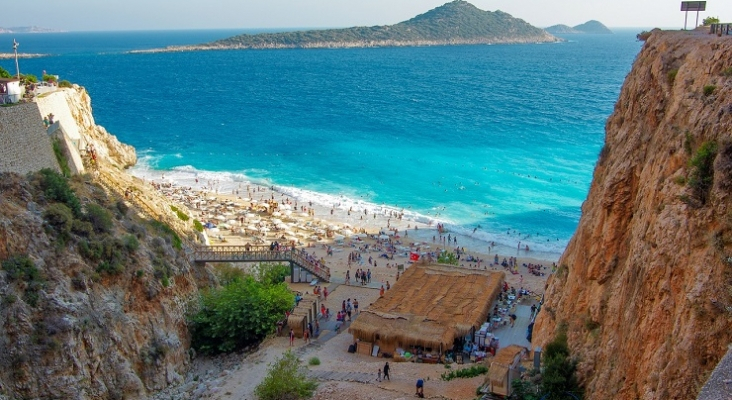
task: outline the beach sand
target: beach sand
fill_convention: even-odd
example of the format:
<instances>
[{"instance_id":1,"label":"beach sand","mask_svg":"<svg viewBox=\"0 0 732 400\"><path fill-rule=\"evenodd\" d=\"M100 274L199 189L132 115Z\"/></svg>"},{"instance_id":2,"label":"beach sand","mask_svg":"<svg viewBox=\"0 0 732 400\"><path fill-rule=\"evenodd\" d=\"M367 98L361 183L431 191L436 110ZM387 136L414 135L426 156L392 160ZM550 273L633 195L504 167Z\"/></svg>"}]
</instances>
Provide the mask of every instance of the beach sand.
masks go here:
<instances>
[{"instance_id":1,"label":"beach sand","mask_svg":"<svg viewBox=\"0 0 732 400\"><path fill-rule=\"evenodd\" d=\"M396 282L397 264L409 268L409 253L414 252L423 253L438 252L447 245L438 243L439 235L436 227L383 214L356 216L345 209L330 208L307 204L309 211L303 216L300 202L295 213L294 199L265 187L250 184L248 193L219 194L197 189L186 190L164 180L154 181L158 193L150 193L153 186L148 180L140 194L152 201L161 195L192 218L218 225L218 231L206 229L211 245L241 245L249 243L289 242L278 237L294 236L282 230L276 231L276 219L305 229L287 227L297 239L298 248L304 248L318 259L323 258L331 271L331 283L320 283L330 291L325 305L334 316L345 299L358 299L362 310L379 298L379 286ZM321 382L314 399L398 399L413 396L416 379L428 379L425 383L425 397L464 399L475 398L475 389L483 383L485 376L447 381L440 380L440 374L446 371L446 366L415 363L392 363L392 381L376 381L376 372L389 360L348 353L347 348L354 338L346 332L350 323L344 323L336 335L333 319L321 322L321 335L309 344L298 338L293 349L305 365L312 356L320 359L321 365L308 367L309 373L319 375ZM254 389L267 373L267 367L290 348L288 339L282 336L268 338L254 353L228 355L225 359L202 358L195 361L189 376L203 377L197 384L172 388L160 394L189 392L203 388L208 398L231 399L253 398ZM508 269L493 263L496 255L488 246L463 235L457 235L458 245L466 249L457 268L478 268L505 272L507 284L516 288L522 287L540 294L544 292L546 281L555 260L537 260L520 251L517 258L518 273L514 275ZM274 198L278 202L291 204L293 209L290 216L254 211L260 203ZM356 240L349 237L337 242L331 237L344 231L343 223L350 224L352 232L365 232L369 235ZM357 285L353 279L356 268L372 271L372 282L365 286ZM399 247L390 260L378 257L384 253L385 242ZM543 276L530 275L524 264L544 265ZM313 286L306 283L290 283L292 290L312 293ZM362 262L349 265L348 256L352 252L360 253ZM242 228L250 225L253 220L257 228L265 226L272 230L265 233ZM378 241L379 232L397 229L387 241ZM228 229L221 229L221 223L230 219L236 221ZM346 271L350 271L352 285L344 284ZM464 261L469 256L484 260L480 263ZM499 254L499 261L517 254ZM245 198L257 200L253 207ZM311 240L310 236L320 236L318 240Z\"/></svg>"}]
</instances>

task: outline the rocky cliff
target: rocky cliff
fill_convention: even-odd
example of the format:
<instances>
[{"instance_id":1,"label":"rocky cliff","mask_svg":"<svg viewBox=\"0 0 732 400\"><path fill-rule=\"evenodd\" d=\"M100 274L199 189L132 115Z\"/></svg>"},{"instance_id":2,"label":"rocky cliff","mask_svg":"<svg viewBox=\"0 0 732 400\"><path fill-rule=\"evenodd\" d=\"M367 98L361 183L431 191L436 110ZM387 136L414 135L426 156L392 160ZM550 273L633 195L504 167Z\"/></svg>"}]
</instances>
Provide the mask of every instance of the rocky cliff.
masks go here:
<instances>
[{"instance_id":1,"label":"rocky cliff","mask_svg":"<svg viewBox=\"0 0 732 400\"><path fill-rule=\"evenodd\" d=\"M130 399L141 398L180 380L189 363L189 337L185 316L190 299L198 293L199 285L209 285L211 277L206 269L191 265L172 232L151 218L149 210L134 210L118 189L140 184L122 172L121 168L135 162L134 149L122 144L93 122L89 97L82 88L59 91L64 101L46 106L56 110L66 107L84 141L94 144L99 155L97 173L73 178L69 183L81 203L80 212L63 211L56 193L49 192L41 175L0 174L0 344L0 398ZM141 186L134 192L152 204L161 204L158 214L164 216L167 202ZM100 186L100 178L105 176L105 184Z\"/></svg>"},{"instance_id":2,"label":"rocky cliff","mask_svg":"<svg viewBox=\"0 0 732 400\"><path fill-rule=\"evenodd\" d=\"M561 259L559 271L547 282L546 303L535 325L534 346L547 344L560 324L568 326L570 348L579 359L579 373L589 399L694 399L709 374L726 351L732 337L732 55L732 40L691 32L654 32L645 44L625 82L614 110L606 125L606 140L598 161L578 228Z\"/></svg>"}]
</instances>

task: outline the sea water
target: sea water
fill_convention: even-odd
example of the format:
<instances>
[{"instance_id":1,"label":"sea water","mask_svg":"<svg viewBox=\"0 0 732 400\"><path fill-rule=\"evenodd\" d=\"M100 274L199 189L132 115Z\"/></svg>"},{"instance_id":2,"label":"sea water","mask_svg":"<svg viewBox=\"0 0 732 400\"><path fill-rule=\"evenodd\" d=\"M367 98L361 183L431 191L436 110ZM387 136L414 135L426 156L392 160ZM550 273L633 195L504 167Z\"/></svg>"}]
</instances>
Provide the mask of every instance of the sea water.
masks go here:
<instances>
[{"instance_id":1,"label":"sea water","mask_svg":"<svg viewBox=\"0 0 732 400\"><path fill-rule=\"evenodd\" d=\"M623 81L641 45L635 38L636 31L622 31L612 35L570 35L565 43L551 44L449 46L361 49L265 50L130 54L128 50L205 42L239 33L231 31L192 31L188 32L118 32L16 35L22 52L52 54L44 58L20 60L22 72L40 75L44 70L86 87L92 97L95 121L137 149L140 160L132 173L187 182L197 179L225 192L247 181L275 186L285 193L330 207L376 210L403 210L407 218L429 223L443 222L455 233L470 234L476 246L488 242L515 248L519 242L530 246L535 255L555 259L566 246L577 225L604 135L604 123L611 113ZM3 60L0 65L14 72L13 61Z\"/></svg>"}]
</instances>

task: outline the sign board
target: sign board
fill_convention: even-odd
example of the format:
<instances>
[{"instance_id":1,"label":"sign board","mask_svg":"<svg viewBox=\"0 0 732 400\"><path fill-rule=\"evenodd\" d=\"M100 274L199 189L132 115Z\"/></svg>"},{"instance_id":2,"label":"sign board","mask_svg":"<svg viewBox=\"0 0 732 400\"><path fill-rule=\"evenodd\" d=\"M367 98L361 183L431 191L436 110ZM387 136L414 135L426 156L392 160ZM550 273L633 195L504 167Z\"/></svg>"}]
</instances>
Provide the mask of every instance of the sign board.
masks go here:
<instances>
[{"instance_id":1,"label":"sign board","mask_svg":"<svg viewBox=\"0 0 732 400\"><path fill-rule=\"evenodd\" d=\"M682 1L681 4L681 11L705 11L706 3L706 1Z\"/></svg>"}]
</instances>

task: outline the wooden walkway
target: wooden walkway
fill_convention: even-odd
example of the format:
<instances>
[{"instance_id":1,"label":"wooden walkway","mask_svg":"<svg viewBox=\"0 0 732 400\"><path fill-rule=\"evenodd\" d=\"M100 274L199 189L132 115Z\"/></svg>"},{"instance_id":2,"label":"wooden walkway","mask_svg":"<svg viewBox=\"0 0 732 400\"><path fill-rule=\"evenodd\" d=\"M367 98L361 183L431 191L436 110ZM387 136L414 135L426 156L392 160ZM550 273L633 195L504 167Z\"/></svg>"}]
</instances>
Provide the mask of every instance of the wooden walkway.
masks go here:
<instances>
[{"instance_id":1,"label":"wooden walkway","mask_svg":"<svg viewBox=\"0 0 732 400\"><path fill-rule=\"evenodd\" d=\"M300 251L295 249L281 250L271 250L269 246L262 246L246 245L240 246L225 245L221 246L198 246L193 249L193 261L198 263L215 262L290 262L293 277L294 275L294 265L298 266L302 269L307 271L321 280L326 282L330 282L330 271L328 267L311 261L303 255Z\"/></svg>"}]
</instances>

